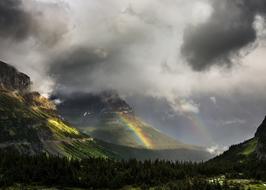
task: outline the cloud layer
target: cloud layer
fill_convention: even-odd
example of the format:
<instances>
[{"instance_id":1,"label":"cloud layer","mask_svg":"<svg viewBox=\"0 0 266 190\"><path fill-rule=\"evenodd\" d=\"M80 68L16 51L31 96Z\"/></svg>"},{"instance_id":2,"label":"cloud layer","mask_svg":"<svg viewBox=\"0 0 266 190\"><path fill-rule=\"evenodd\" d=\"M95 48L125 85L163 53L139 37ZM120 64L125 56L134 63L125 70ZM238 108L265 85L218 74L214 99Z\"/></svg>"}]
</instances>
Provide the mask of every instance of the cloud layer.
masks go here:
<instances>
[{"instance_id":1,"label":"cloud layer","mask_svg":"<svg viewBox=\"0 0 266 190\"><path fill-rule=\"evenodd\" d=\"M257 15L265 16L266 12L266 2L263 0L213 0L212 2L213 12L208 21L196 26L188 26L185 31L184 39L184 43L182 46L182 53L193 69L199 71L207 69L211 66L217 64L231 66L232 62L232 57L241 55L240 50L255 42L257 38L257 33L254 27L254 23Z\"/></svg>"},{"instance_id":2,"label":"cloud layer","mask_svg":"<svg viewBox=\"0 0 266 190\"><path fill-rule=\"evenodd\" d=\"M49 66L47 59L58 49L61 49L64 37L68 33L70 26L66 3L61 1L49 2L50 1L20 0L6 0L0 2L0 38L1 42L0 49L0 57L2 61L5 61L15 66L20 70L30 75L35 84L34 88L41 91L42 93L46 93L52 90L53 80L49 77L49 73L47 73Z\"/></svg>"},{"instance_id":3,"label":"cloud layer","mask_svg":"<svg viewBox=\"0 0 266 190\"><path fill-rule=\"evenodd\" d=\"M20 42L29 38L36 38L43 45L50 45L60 40L62 36L67 30L67 21L62 19L64 8L63 3L57 4L48 3L40 2L32 0L24 1L26 0L6 0L0 2L0 38L7 38L11 40Z\"/></svg>"},{"instance_id":4,"label":"cloud layer","mask_svg":"<svg viewBox=\"0 0 266 190\"><path fill-rule=\"evenodd\" d=\"M31 18L29 13L28 13L22 9L22 2L17 0L7 0L5 1L1 1L0 4L0 19L1 17L0 24L0 33L1 37L9 37L13 38L17 40L21 40L27 37L30 32L30 22Z\"/></svg>"}]
</instances>

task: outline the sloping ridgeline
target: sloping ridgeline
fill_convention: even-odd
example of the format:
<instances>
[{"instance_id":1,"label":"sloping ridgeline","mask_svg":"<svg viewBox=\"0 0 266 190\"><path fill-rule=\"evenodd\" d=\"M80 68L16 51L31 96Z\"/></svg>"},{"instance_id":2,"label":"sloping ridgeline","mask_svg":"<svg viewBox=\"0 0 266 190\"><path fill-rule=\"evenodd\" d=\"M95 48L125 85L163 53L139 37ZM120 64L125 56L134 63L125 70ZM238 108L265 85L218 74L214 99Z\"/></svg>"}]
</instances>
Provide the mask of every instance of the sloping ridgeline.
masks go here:
<instances>
[{"instance_id":1,"label":"sloping ridgeline","mask_svg":"<svg viewBox=\"0 0 266 190\"><path fill-rule=\"evenodd\" d=\"M139 119L135 117L133 111L127 103L122 100L117 96L101 95L89 96L85 96L86 103L78 104L74 101L68 105L69 99L59 106L59 111L62 116L79 128L75 128L59 116L55 104L46 98L41 96L38 92L32 92L30 77L24 74L19 72L13 67L0 61L0 149L13 149L23 154L32 155L44 153L76 158L99 157L121 159L130 159L147 160L145 159L188 160L198 161L207 160L211 156L202 148L194 146L186 145L167 136L149 126L144 125ZM90 133L88 125L95 122L97 124L93 126L94 132ZM122 134L123 138L114 138ZM119 143L111 139L120 139ZM81 100L78 96L74 96L77 100ZM86 117L83 116L86 112Z\"/></svg>"},{"instance_id":2,"label":"sloping ridgeline","mask_svg":"<svg viewBox=\"0 0 266 190\"><path fill-rule=\"evenodd\" d=\"M57 115L54 103L43 97L37 92L31 92L30 89L31 82L28 76L19 72L14 68L6 63L0 62L0 149L13 149L24 154L32 155L44 153L55 155L78 158L93 157L97 157L112 158L116 156L113 153L100 146L91 138L87 135L81 133L81 132L64 121Z\"/></svg>"},{"instance_id":3,"label":"sloping ridgeline","mask_svg":"<svg viewBox=\"0 0 266 190\"><path fill-rule=\"evenodd\" d=\"M254 137L242 143L235 145L231 146L228 151L225 152L221 155L213 159L213 161L219 161L236 162L243 163L253 159L265 161L266 159L266 116L265 118L257 130Z\"/></svg>"}]
</instances>

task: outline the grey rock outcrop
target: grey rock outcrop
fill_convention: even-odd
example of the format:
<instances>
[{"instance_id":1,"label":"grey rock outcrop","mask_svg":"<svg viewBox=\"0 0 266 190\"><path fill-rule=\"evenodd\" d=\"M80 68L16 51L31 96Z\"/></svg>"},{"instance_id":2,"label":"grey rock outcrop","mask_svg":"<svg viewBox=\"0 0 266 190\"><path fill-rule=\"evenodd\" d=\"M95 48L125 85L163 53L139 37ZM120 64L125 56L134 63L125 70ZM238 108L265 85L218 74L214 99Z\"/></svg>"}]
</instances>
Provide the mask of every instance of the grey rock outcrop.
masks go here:
<instances>
[{"instance_id":1,"label":"grey rock outcrop","mask_svg":"<svg viewBox=\"0 0 266 190\"><path fill-rule=\"evenodd\" d=\"M8 65L8 64L1 61L0 62L0 87L5 88L10 90L14 90L23 91L21 92L27 91L30 89L31 83L30 77L25 74L18 71L12 66Z\"/></svg>"}]
</instances>

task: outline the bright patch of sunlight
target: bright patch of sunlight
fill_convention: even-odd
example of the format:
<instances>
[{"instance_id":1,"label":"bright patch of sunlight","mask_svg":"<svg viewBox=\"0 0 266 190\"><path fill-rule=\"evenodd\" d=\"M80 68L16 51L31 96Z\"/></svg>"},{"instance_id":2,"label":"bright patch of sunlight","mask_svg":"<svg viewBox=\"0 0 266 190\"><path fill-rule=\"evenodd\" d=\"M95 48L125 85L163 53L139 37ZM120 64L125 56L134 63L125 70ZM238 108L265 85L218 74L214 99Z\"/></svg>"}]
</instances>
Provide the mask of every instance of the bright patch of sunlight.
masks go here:
<instances>
[{"instance_id":1,"label":"bright patch of sunlight","mask_svg":"<svg viewBox=\"0 0 266 190\"><path fill-rule=\"evenodd\" d=\"M51 126L56 128L60 131L65 132L71 134L79 135L79 131L76 129L70 127L63 123L63 122L56 119L49 119L48 122L50 126L51 124Z\"/></svg>"}]
</instances>

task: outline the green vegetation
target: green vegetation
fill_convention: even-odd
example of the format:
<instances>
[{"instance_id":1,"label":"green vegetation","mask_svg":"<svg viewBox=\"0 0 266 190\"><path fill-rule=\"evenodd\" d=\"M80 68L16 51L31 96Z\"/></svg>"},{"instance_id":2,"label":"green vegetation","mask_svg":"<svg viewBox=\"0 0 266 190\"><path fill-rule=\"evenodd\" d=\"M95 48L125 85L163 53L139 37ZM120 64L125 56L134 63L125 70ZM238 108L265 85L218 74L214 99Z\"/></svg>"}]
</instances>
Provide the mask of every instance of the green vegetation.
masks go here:
<instances>
[{"instance_id":1,"label":"green vegetation","mask_svg":"<svg viewBox=\"0 0 266 190\"><path fill-rule=\"evenodd\" d=\"M185 162L153 161L140 161L134 160L122 161L117 161L109 159L98 158L70 159L63 157L48 156L44 154L33 156L21 155L16 152L10 151L0 151L0 187L13 187L19 184L34 188L34 187L54 187L66 189L66 187L85 189L132 189L175 190L173 189L182 190L236 190L261 189L265 188L263 181L266 181L266 161L257 161L254 157L244 163L232 163L226 162L222 164L214 162L198 163ZM77 153L80 151L72 149Z\"/></svg>"},{"instance_id":2,"label":"green vegetation","mask_svg":"<svg viewBox=\"0 0 266 190\"><path fill-rule=\"evenodd\" d=\"M265 190L266 188L266 187L265 183L261 182L262 181L248 180L239 179L237 180L229 180L229 183L236 184L237 184L245 190Z\"/></svg>"},{"instance_id":3,"label":"green vegetation","mask_svg":"<svg viewBox=\"0 0 266 190\"><path fill-rule=\"evenodd\" d=\"M94 137L111 143L134 148L157 149L178 149L199 150L199 147L194 146L185 144L174 139L166 135L150 126L146 124L134 115L120 113L118 112L102 116L96 124L88 124L79 128L84 132ZM143 142L143 136L145 139L147 143Z\"/></svg>"},{"instance_id":4,"label":"green vegetation","mask_svg":"<svg viewBox=\"0 0 266 190\"><path fill-rule=\"evenodd\" d=\"M69 158L76 158L97 157L108 158L106 157L114 158L115 156L113 153L105 149L94 141L88 136L80 132L58 117L53 105L53 104L46 99L40 96L35 97L30 100L26 97L35 95L22 94L5 90L0 90L0 148L11 148L16 150L19 152L27 154L36 154L47 153L49 154L65 156Z\"/></svg>"},{"instance_id":5,"label":"green vegetation","mask_svg":"<svg viewBox=\"0 0 266 190\"><path fill-rule=\"evenodd\" d=\"M53 130L55 133L59 131L63 132L64 134L77 135L77 136L81 134L80 133L77 129L70 127L63 122L61 121L63 120L53 118L49 118L48 121L48 125L50 126L51 130Z\"/></svg>"},{"instance_id":6,"label":"green vegetation","mask_svg":"<svg viewBox=\"0 0 266 190\"><path fill-rule=\"evenodd\" d=\"M24 97L16 93L9 92L1 90L0 95L0 104L1 108L0 112L1 118L0 123L1 131L5 132L9 131L9 134L5 133L1 139L4 142L15 140L28 140L32 142L39 141L38 134L42 132L46 134L42 134L47 136L47 138L54 139L57 137L75 137L79 135L79 134L75 129L68 126L64 123L58 118L53 110L47 110L40 107L34 106L25 101Z\"/></svg>"},{"instance_id":7,"label":"green vegetation","mask_svg":"<svg viewBox=\"0 0 266 190\"><path fill-rule=\"evenodd\" d=\"M99 145L94 141L90 140L86 140L84 141L74 141L71 143L63 143L64 152L68 154L70 158L85 158L89 157L100 158L119 158L110 151L107 150L103 147Z\"/></svg>"},{"instance_id":8,"label":"green vegetation","mask_svg":"<svg viewBox=\"0 0 266 190\"><path fill-rule=\"evenodd\" d=\"M256 153L255 151L257 146L258 140L259 139L255 137L242 143L236 145L232 145L229 149L230 150L225 151L222 155L218 156L217 157L213 159L213 161L218 162L224 163L225 162L237 162L241 163L246 162L251 158L256 157Z\"/></svg>"},{"instance_id":9,"label":"green vegetation","mask_svg":"<svg viewBox=\"0 0 266 190\"><path fill-rule=\"evenodd\" d=\"M241 180L241 182L240 183L236 183L231 181L227 182L227 185L219 185L216 183L206 183L205 189L203 188L204 186L203 185L196 184L194 186L196 190L206 189L221 190L265 190L266 188L266 187L263 183L246 180ZM181 190L187 190L180 185L181 181L177 181L175 182L167 183L167 184L159 186L153 187L149 187L145 186L141 187L133 186L126 186L118 189L123 190L144 190L142 189L149 190L176 190L174 189ZM88 188L63 187L65 188L59 187L53 187L30 185L15 184L15 185L5 188L7 190L22 190L20 189L27 190L58 190L62 189L67 190L84 190ZM192 186L188 184L189 190L191 190ZM109 188L105 188L105 190L107 189Z\"/></svg>"},{"instance_id":10,"label":"green vegetation","mask_svg":"<svg viewBox=\"0 0 266 190\"><path fill-rule=\"evenodd\" d=\"M258 140L257 139L257 138L254 138L252 139L245 144L244 143L243 149L244 149L242 153L240 153L246 156L248 156L252 154L252 152L253 154L256 148Z\"/></svg>"}]
</instances>

